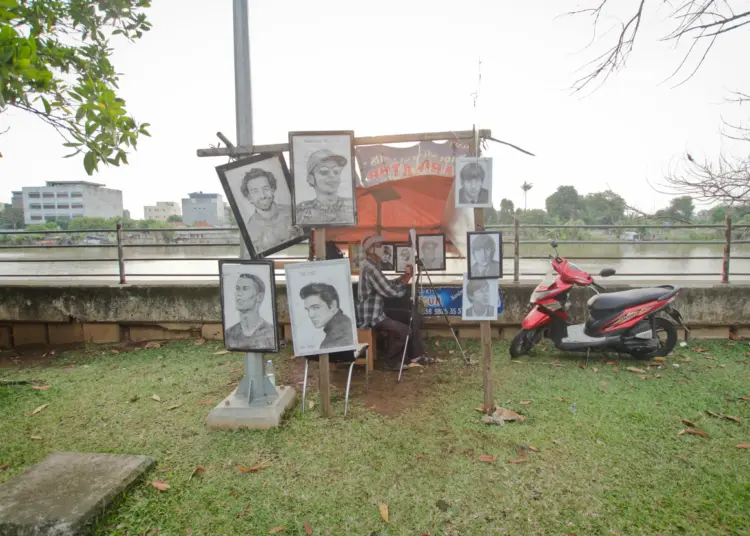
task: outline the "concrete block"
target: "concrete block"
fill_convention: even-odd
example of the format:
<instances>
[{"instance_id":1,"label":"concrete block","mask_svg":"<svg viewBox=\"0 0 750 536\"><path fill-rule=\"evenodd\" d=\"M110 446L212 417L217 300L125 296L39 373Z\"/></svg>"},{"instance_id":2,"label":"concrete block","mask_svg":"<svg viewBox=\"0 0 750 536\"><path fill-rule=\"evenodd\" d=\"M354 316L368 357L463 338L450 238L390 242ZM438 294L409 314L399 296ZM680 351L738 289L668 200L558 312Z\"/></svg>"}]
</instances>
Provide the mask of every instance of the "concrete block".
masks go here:
<instances>
[{"instance_id":1,"label":"concrete block","mask_svg":"<svg viewBox=\"0 0 750 536\"><path fill-rule=\"evenodd\" d=\"M72 344L84 342L83 324L75 323L70 324L48 324L48 328L49 344Z\"/></svg>"},{"instance_id":2,"label":"concrete block","mask_svg":"<svg viewBox=\"0 0 750 536\"><path fill-rule=\"evenodd\" d=\"M106 343L116 343L121 341L119 324L93 324L85 323L82 325L84 342L101 344Z\"/></svg>"},{"instance_id":3,"label":"concrete block","mask_svg":"<svg viewBox=\"0 0 750 536\"><path fill-rule=\"evenodd\" d=\"M131 326L129 329L129 340L132 342L138 342L158 340L169 340L188 339L192 337L191 331L176 331L166 330L160 327L140 326Z\"/></svg>"},{"instance_id":4,"label":"concrete block","mask_svg":"<svg viewBox=\"0 0 750 536\"><path fill-rule=\"evenodd\" d=\"M478 327L460 326L457 328L457 332L460 339L481 339L481 329Z\"/></svg>"},{"instance_id":5,"label":"concrete block","mask_svg":"<svg viewBox=\"0 0 750 536\"><path fill-rule=\"evenodd\" d=\"M222 324L215 324L204 324L201 328L201 337L208 340L223 340L223 329Z\"/></svg>"},{"instance_id":6,"label":"concrete block","mask_svg":"<svg viewBox=\"0 0 750 536\"><path fill-rule=\"evenodd\" d=\"M47 328L46 324L13 324L13 335L14 345L17 347L31 345L43 345L47 344Z\"/></svg>"},{"instance_id":7,"label":"concrete block","mask_svg":"<svg viewBox=\"0 0 750 536\"><path fill-rule=\"evenodd\" d=\"M500 340L504 340L508 341L513 339L521 328L520 324L519 326L503 326L501 329Z\"/></svg>"},{"instance_id":8,"label":"concrete block","mask_svg":"<svg viewBox=\"0 0 750 536\"><path fill-rule=\"evenodd\" d=\"M750 327L739 327L735 329L734 334L736 337L744 339L750 339Z\"/></svg>"},{"instance_id":9,"label":"concrete block","mask_svg":"<svg viewBox=\"0 0 750 536\"><path fill-rule=\"evenodd\" d=\"M703 339L729 339L729 327L699 327L697 328L690 328L689 338L692 340Z\"/></svg>"},{"instance_id":10,"label":"concrete block","mask_svg":"<svg viewBox=\"0 0 750 536\"><path fill-rule=\"evenodd\" d=\"M9 349L13 347L12 339L11 335L12 331L11 326L0 326L0 349Z\"/></svg>"},{"instance_id":11,"label":"concrete block","mask_svg":"<svg viewBox=\"0 0 750 536\"><path fill-rule=\"evenodd\" d=\"M0 486L0 534L6 536L37 535L74 536L89 533L95 521L119 495L141 475L155 464L150 457L107 454L63 452L56 452L14 479Z\"/></svg>"},{"instance_id":12,"label":"concrete block","mask_svg":"<svg viewBox=\"0 0 750 536\"><path fill-rule=\"evenodd\" d=\"M286 386L276 387L278 396L269 402L263 400L249 404L236 394L236 390L215 407L209 414L206 420L207 426L212 429L224 430L245 428L252 429L267 429L279 426L283 415L286 410L294 405L296 398L296 393L293 388Z\"/></svg>"}]
</instances>

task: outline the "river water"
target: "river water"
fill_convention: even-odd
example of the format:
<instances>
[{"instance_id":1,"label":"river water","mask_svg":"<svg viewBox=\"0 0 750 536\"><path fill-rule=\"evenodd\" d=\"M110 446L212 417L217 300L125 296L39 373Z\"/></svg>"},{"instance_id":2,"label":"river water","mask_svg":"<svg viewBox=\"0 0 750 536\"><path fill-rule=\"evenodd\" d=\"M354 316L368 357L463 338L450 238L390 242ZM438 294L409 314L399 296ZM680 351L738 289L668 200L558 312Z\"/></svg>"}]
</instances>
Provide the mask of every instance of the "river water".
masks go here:
<instances>
[{"instance_id":1,"label":"river water","mask_svg":"<svg viewBox=\"0 0 750 536\"><path fill-rule=\"evenodd\" d=\"M646 242L607 244L560 244L559 253L593 275L606 266L616 269L618 275L611 279L644 280L652 281L689 280L720 283L723 244L658 244ZM41 249L0 249L0 280L7 281L115 281L119 279L116 247L87 247L77 248ZM194 280L216 280L218 273L218 258L237 258L239 247L200 245L190 246L125 247L127 282ZM550 266L544 258L551 250L549 246L542 244L521 244L520 276L521 280L539 280ZM729 281L750 283L750 244L738 244L733 247ZM445 275L434 274L437 281L454 280L466 270L466 259L449 258ZM504 259L504 281L513 281L513 244L505 244ZM303 243L275 256L276 258L307 257L308 246ZM673 259L661 259L657 257L676 257Z\"/></svg>"}]
</instances>

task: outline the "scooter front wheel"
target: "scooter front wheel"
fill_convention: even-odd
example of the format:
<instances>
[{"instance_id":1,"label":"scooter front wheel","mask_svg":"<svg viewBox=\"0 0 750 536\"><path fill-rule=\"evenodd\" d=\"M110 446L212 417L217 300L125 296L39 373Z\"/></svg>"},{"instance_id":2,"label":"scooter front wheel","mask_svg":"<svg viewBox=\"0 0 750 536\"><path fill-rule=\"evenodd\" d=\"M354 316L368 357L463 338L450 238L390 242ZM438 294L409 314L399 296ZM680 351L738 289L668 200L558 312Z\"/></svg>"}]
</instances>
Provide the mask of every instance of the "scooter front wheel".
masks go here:
<instances>
[{"instance_id":1,"label":"scooter front wheel","mask_svg":"<svg viewBox=\"0 0 750 536\"><path fill-rule=\"evenodd\" d=\"M516 335L511 342L510 347L510 354L511 358L516 358L528 354L533 347L539 342L541 333L539 329L530 330L522 329Z\"/></svg>"}]
</instances>

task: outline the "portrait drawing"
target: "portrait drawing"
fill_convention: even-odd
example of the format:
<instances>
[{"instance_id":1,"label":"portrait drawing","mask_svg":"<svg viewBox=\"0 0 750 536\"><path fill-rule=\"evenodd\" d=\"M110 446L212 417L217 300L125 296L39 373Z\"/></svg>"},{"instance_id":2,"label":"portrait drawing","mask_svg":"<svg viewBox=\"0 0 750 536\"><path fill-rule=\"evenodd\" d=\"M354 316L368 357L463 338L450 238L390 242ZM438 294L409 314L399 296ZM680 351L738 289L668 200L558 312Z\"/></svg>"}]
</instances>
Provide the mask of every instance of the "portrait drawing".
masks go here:
<instances>
[{"instance_id":1,"label":"portrait drawing","mask_svg":"<svg viewBox=\"0 0 750 536\"><path fill-rule=\"evenodd\" d=\"M274 267L271 261L250 261L220 260L219 265L223 331L225 346L228 350L254 352L278 352L278 333L276 315L276 305Z\"/></svg>"},{"instance_id":2,"label":"portrait drawing","mask_svg":"<svg viewBox=\"0 0 750 536\"><path fill-rule=\"evenodd\" d=\"M254 156L217 167L217 172L244 240L252 257L266 256L286 248L307 238L302 230L293 225L289 172L281 152Z\"/></svg>"},{"instance_id":3,"label":"portrait drawing","mask_svg":"<svg viewBox=\"0 0 750 536\"><path fill-rule=\"evenodd\" d=\"M441 233L436 234L423 234L417 235L417 252L420 261L426 270L431 271L440 271L446 269L446 253L445 236Z\"/></svg>"},{"instance_id":4,"label":"portrait drawing","mask_svg":"<svg viewBox=\"0 0 750 536\"><path fill-rule=\"evenodd\" d=\"M468 274L464 274L462 305L462 320L496 320L499 301L499 294L498 281L489 279L469 279Z\"/></svg>"},{"instance_id":5,"label":"portrait drawing","mask_svg":"<svg viewBox=\"0 0 750 536\"><path fill-rule=\"evenodd\" d=\"M405 273L405 269L407 265L415 265L413 249L410 245L394 245L395 254L394 252L395 262L395 271L399 273Z\"/></svg>"},{"instance_id":6,"label":"portrait drawing","mask_svg":"<svg viewBox=\"0 0 750 536\"><path fill-rule=\"evenodd\" d=\"M488 232L468 232L467 236L468 252L467 256L468 272L469 279L498 279L503 277L502 265L502 233L490 231Z\"/></svg>"},{"instance_id":7,"label":"portrait drawing","mask_svg":"<svg viewBox=\"0 0 750 536\"><path fill-rule=\"evenodd\" d=\"M461 157L456 159L456 177L454 183L455 191L456 207L485 208L492 208L492 159L488 157Z\"/></svg>"},{"instance_id":8,"label":"portrait drawing","mask_svg":"<svg viewBox=\"0 0 750 536\"><path fill-rule=\"evenodd\" d=\"M289 132L290 159L292 168L294 209L293 214L295 225L305 227L334 226L338 227L353 226L357 225L354 160L354 135L352 131L339 131L335 132Z\"/></svg>"},{"instance_id":9,"label":"portrait drawing","mask_svg":"<svg viewBox=\"0 0 750 536\"><path fill-rule=\"evenodd\" d=\"M302 356L351 350L355 350L358 340L349 260L345 259L286 264L285 268L287 284L287 293L295 355Z\"/></svg>"}]
</instances>

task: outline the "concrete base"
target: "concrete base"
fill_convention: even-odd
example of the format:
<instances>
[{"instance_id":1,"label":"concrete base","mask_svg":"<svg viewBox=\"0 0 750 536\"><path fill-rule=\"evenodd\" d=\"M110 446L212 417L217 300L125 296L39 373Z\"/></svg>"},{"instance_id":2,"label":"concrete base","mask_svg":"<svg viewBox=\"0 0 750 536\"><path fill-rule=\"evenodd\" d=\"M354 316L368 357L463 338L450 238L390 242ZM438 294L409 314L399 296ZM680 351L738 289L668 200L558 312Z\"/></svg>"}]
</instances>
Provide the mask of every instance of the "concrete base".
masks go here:
<instances>
[{"instance_id":1,"label":"concrete base","mask_svg":"<svg viewBox=\"0 0 750 536\"><path fill-rule=\"evenodd\" d=\"M296 393L293 388L286 386L276 388L278 397L258 399L249 404L243 397L237 396L236 389L210 412L206 420L208 428L224 430L244 428L253 429L266 429L279 427L283 413L296 402Z\"/></svg>"},{"instance_id":2,"label":"concrete base","mask_svg":"<svg viewBox=\"0 0 750 536\"><path fill-rule=\"evenodd\" d=\"M52 454L16 478L0 486L0 533L4 536L74 536L88 534L96 518L103 513L116 497L154 464L153 459L143 456L65 452L58 452Z\"/></svg>"}]
</instances>

